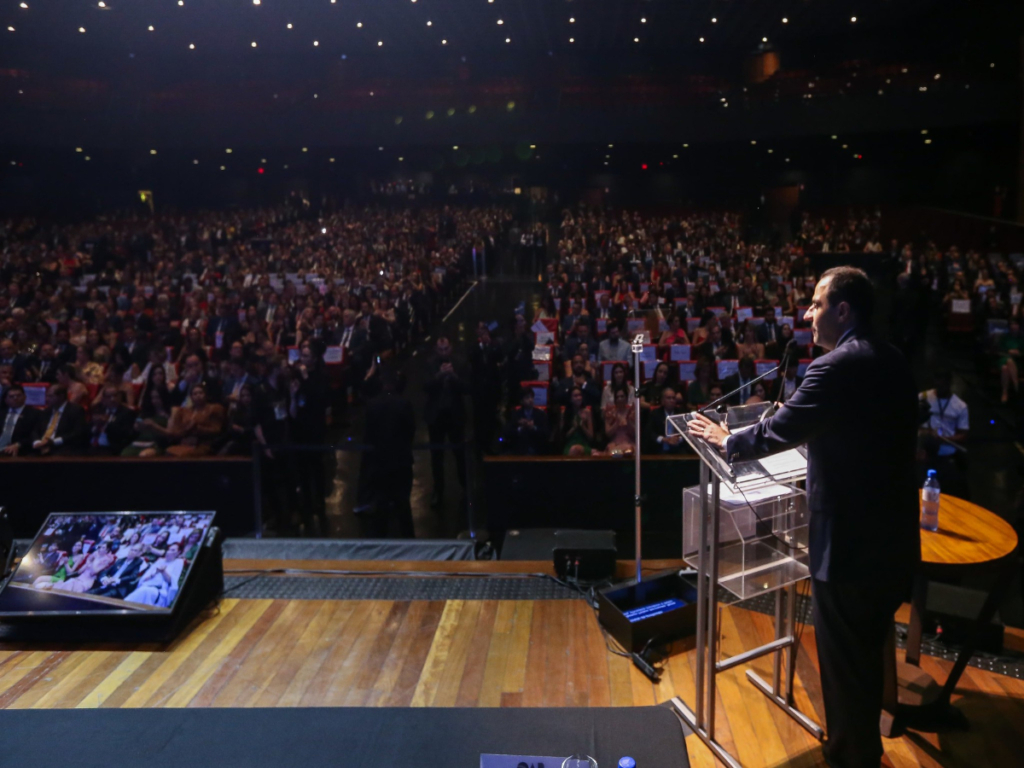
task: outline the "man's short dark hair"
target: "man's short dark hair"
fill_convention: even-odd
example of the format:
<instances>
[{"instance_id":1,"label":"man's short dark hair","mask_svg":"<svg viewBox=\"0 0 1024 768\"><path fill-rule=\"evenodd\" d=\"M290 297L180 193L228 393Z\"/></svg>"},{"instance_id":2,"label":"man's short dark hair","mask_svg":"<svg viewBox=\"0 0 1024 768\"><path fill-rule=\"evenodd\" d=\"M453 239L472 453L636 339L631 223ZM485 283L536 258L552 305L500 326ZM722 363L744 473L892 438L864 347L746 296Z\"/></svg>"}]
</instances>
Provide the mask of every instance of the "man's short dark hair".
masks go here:
<instances>
[{"instance_id":1,"label":"man's short dark hair","mask_svg":"<svg viewBox=\"0 0 1024 768\"><path fill-rule=\"evenodd\" d=\"M21 384L13 383L7 389L7 393L13 392L22 392L24 395L24 389Z\"/></svg>"},{"instance_id":2,"label":"man's short dark hair","mask_svg":"<svg viewBox=\"0 0 1024 768\"><path fill-rule=\"evenodd\" d=\"M821 275L821 280L830 279L826 296L831 307L841 302L846 302L857 317L858 321L865 323L870 321L873 313L875 300L873 284L867 274L861 269L850 266L839 266L827 270Z\"/></svg>"}]
</instances>

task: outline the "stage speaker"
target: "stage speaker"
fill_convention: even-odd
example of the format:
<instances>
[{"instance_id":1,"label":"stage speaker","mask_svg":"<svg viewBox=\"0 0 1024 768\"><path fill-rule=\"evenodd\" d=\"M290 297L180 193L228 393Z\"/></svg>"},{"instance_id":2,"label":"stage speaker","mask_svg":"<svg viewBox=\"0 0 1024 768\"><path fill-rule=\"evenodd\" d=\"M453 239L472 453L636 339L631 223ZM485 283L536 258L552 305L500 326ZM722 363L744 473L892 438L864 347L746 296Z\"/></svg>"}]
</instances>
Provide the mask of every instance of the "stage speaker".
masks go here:
<instances>
[{"instance_id":1,"label":"stage speaker","mask_svg":"<svg viewBox=\"0 0 1024 768\"><path fill-rule=\"evenodd\" d=\"M926 617L924 621L924 632L936 634L941 641L953 645L962 645L967 642L975 628L976 619L987 597L987 593L976 590L933 581L928 586ZM987 624L980 628L977 645L978 650L993 654L999 654L1003 651L1004 627L997 613Z\"/></svg>"},{"instance_id":2,"label":"stage speaker","mask_svg":"<svg viewBox=\"0 0 1024 768\"><path fill-rule=\"evenodd\" d=\"M590 582L599 582L609 580L614 576L616 559L616 537L614 531L563 529L516 529L507 531L501 551L501 560L529 561L533 560L552 561L559 578Z\"/></svg>"}]
</instances>

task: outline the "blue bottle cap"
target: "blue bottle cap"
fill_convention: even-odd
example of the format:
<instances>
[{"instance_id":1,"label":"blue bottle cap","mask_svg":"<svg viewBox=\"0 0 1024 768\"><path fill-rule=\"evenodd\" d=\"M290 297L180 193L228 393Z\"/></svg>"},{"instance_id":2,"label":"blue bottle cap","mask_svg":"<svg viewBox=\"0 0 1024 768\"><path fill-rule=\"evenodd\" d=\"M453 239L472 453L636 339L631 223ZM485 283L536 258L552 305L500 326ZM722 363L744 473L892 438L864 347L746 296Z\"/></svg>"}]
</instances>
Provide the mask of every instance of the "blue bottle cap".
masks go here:
<instances>
[{"instance_id":1,"label":"blue bottle cap","mask_svg":"<svg viewBox=\"0 0 1024 768\"><path fill-rule=\"evenodd\" d=\"M635 768L636 764L635 760L631 757L625 756L620 759L618 763L618 768Z\"/></svg>"},{"instance_id":2,"label":"blue bottle cap","mask_svg":"<svg viewBox=\"0 0 1024 768\"><path fill-rule=\"evenodd\" d=\"M938 476L937 475L937 471L933 469L929 469L927 472L927 475L929 478Z\"/></svg>"}]
</instances>

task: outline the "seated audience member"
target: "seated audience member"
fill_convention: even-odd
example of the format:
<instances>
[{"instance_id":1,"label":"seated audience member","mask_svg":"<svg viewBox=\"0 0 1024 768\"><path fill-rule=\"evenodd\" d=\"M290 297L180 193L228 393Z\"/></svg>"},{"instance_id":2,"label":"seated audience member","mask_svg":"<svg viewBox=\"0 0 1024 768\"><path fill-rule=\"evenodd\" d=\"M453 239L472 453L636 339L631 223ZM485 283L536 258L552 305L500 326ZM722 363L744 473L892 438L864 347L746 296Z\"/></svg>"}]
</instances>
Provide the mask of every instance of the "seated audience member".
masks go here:
<instances>
[{"instance_id":1,"label":"seated audience member","mask_svg":"<svg viewBox=\"0 0 1024 768\"><path fill-rule=\"evenodd\" d=\"M8 338L0 339L0 365L9 365L12 370L12 377L14 381L23 381L28 367L28 358L24 355L17 352L15 344L13 340Z\"/></svg>"},{"instance_id":2,"label":"seated audience member","mask_svg":"<svg viewBox=\"0 0 1024 768\"><path fill-rule=\"evenodd\" d=\"M1008 403L1011 385L1015 395L1019 392L1019 369L1022 351L1024 347L1024 335L1022 337L1020 319L1014 318L1009 321L1008 332L1000 335L997 345L999 356L998 363L1000 371L1002 391L1001 400L1002 404Z\"/></svg>"},{"instance_id":3,"label":"seated audience member","mask_svg":"<svg viewBox=\"0 0 1024 768\"><path fill-rule=\"evenodd\" d=\"M659 362L656 366L652 378L648 381L641 385L640 394L641 406L647 409L658 407L660 404L661 393L663 389L671 384L670 377L671 369L667 362Z\"/></svg>"},{"instance_id":4,"label":"seated audience member","mask_svg":"<svg viewBox=\"0 0 1024 768\"><path fill-rule=\"evenodd\" d=\"M744 357L750 357L756 360L764 359L765 353L765 346L756 340L756 330L754 325L748 321L744 321L740 326L738 336L739 340L736 344L737 353L741 359Z\"/></svg>"},{"instance_id":5,"label":"seated audience member","mask_svg":"<svg viewBox=\"0 0 1024 768\"><path fill-rule=\"evenodd\" d=\"M802 383L802 377L798 376L799 363L795 356L791 356L787 366L783 360L784 368L784 376L780 375L773 379L769 388L770 398L776 402L785 402L789 400Z\"/></svg>"},{"instance_id":6,"label":"seated audience member","mask_svg":"<svg viewBox=\"0 0 1024 768\"><path fill-rule=\"evenodd\" d=\"M969 437L969 410L967 405L952 389L952 376L950 370L939 370L934 377L935 388L920 394L919 399L927 405L929 417L927 423L919 430L920 446L928 469L937 469L943 492L969 499L969 489L966 472L967 468L963 453L958 452L957 445L963 445Z\"/></svg>"},{"instance_id":7,"label":"seated audience member","mask_svg":"<svg viewBox=\"0 0 1024 768\"><path fill-rule=\"evenodd\" d=\"M790 350L799 357L801 353L801 349L805 350L807 348L795 347L789 347L790 343L794 341L794 332L792 327L788 322L781 326L779 333L779 341L768 344L765 349L764 359L768 359L781 361L788 348Z\"/></svg>"},{"instance_id":8,"label":"seated audience member","mask_svg":"<svg viewBox=\"0 0 1024 768\"><path fill-rule=\"evenodd\" d=\"M124 598L128 602L138 603L158 607L169 607L174 601L185 562L181 555L181 545L176 543L168 545L165 555L152 562L138 581L136 588Z\"/></svg>"},{"instance_id":9,"label":"seated audience member","mask_svg":"<svg viewBox=\"0 0 1024 768\"><path fill-rule=\"evenodd\" d=\"M624 361L630 359L631 347L629 343L621 338L621 327L617 324L609 324L607 328L607 338L599 343L598 350L598 362L613 361Z\"/></svg>"},{"instance_id":10,"label":"seated audience member","mask_svg":"<svg viewBox=\"0 0 1024 768\"><path fill-rule=\"evenodd\" d=\"M108 367L104 379L104 387L114 387L118 392L123 403L130 407L134 408L136 404L136 388L125 375L125 367L119 363L111 363ZM99 388L91 403L91 408L100 407L103 389Z\"/></svg>"},{"instance_id":11,"label":"seated audience member","mask_svg":"<svg viewBox=\"0 0 1024 768\"><path fill-rule=\"evenodd\" d=\"M502 442L505 452L512 455L541 455L548 452L549 432L547 413L534 405L534 393L531 387L524 387L521 396L521 404L515 408L505 425L502 436Z\"/></svg>"},{"instance_id":12,"label":"seated audience member","mask_svg":"<svg viewBox=\"0 0 1024 768\"><path fill-rule=\"evenodd\" d=\"M565 343L563 353L566 358L570 358L579 353L579 349L581 345L586 345L588 349L594 349L598 347L598 344L590 332L590 326L584 317L576 325L574 331Z\"/></svg>"},{"instance_id":13,"label":"seated audience member","mask_svg":"<svg viewBox=\"0 0 1024 768\"><path fill-rule=\"evenodd\" d=\"M601 396L601 392L593 378L587 371L585 362L582 356L578 354L571 359L572 374L559 382L555 393L557 403L567 405L570 399L572 389L577 386L582 391L585 405L589 407L599 407Z\"/></svg>"},{"instance_id":14,"label":"seated audience member","mask_svg":"<svg viewBox=\"0 0 1024 768\"><path fill-rule=\"evenodd\" d=\"M163 347L158 345L149 348L148 361L144 368L138 369L138 365L133 367L131 379L133 384L144 384L149 381L156 370L163 370L165 382L172 387L177 379L177 373L174 366L167 358L167 350Z\"/></svg>"},{"instance_id":15,"label":"seated audience member","mask_svg":"<svg viewBox=\"0 0 1024 768\"><path fill-rule=\"evenodd\" d=\"M628 406L626 392L623 388L619 388L614 391L614 401L603 409L605 431L608 439L607 450L608 454L615 456L622 455L632 455L636 447L635 438L635 408Z\"/></svg>"},{"instance_id":16,"label":"seated audience member","mask_svg":"<svg viewBox=\"0 0 1024 768\"><path fill-rule=\"evenodd\" d=\"M193 354L186 357L180 377L172 392L172 405L189 405L191 393L197 385L203 385L207 402L220 403L222 390L220 382L209 376L202 358L198 355Z\"/></svg>"},{"instance_id":17,"label":"seated audience member","mask_svg":"<svg viewBox=\"0 0 1024 768\"><path fill-rule=\"evenodd\" d=\"M780 340L781 329L776 320L776 313L774 307L770 307L765 310L763 323L757 327L756 332L757 341L763 345L767 351L768 347L773 344L777 345Z\"/></svg>"},{"instance_id":18,"label":"seated audience member","mask_svg":"<svg viewBox=\"0 0 1024 768\"><path fill-rule=\"evenodd\" d=\"M560 422L560 433L563 445L563 455L572 457L587 456L591 455L594 439L594 427L591 407L584 405L584 396L582 388L578 386L572 386L570 390L569 403L562 411Z\"/></svg>"},{"instance_id":19,"label":"seated audience member","mask_svg":"<svg viewBox=\"0 0 1024 768\"><path fill-rule=\"evenodd\" d=\"M170 443L166 450L167 454L179 457L209 455L213 444L221 434L224 426L224 410L222 405L208 402L205 387L201 384L192 386L188 405L181 405L172 411L167 430Z\"/></svg>"},{"instance_id":20,"label":"seated audience member","mask_svg":"<svg viewBox=\"0 0 1024 768\"><path fill-rule=\"evenodd\" d=\"M685 330L682 326L682 317L677 313L673 313L670 317L668 321L669 328L663 332L659 340L658 344L663 353L667 353L667 348L672 345L683 345L690 344L690 340Z\"/></svg>"},{"instance_id":21,"label":"seated audience member","mask_svg":"<svg viewBox=\"0 0 1024 768\"><path fill-rule=\"evenodd\" d=\"M600 406L602 411L610 405L614 403L614 397L617 390L621 389L627 392L627 403L631 408L635 399L634 388L628 379L628 373L626 365L622 363L615 363L612 368L610 379L603 389Z\"/></svg>"},{"instance_id":22,"label":"seated audience member","mask_svg":"<svg viewBox=\"0 0 1024 768\"><path fill-rule=\"evenodd\" d=\"M739 359L738 372L727 377L722 382L722 388L728 393L738 389L738 392L730 397L729 402L733 405L745 404L753 393L753 387L752 380L756 378L756 369L754 359L749 356Z\"/></svg>"},{"instance_id":23,"label":"seated audience member","mask_svg":"<svg viewBox=\"0 0 1024 768\"><path fill-rule=\"evenodd\" d=\"M131 443L122 450L122 457L148 457L162 455L170 439L168 428L172 408L170 404L171 396L168 389L154 385L147 389L143 397L139 416L134 425L135 435ZM162 375L159 368L150 381L155 383Z\"/></svg>"},{"instance_id":24,"label":"seated audience member","mask_svg":"<svg viewBox=\"0 0 1024 768\"><path fill-rule=\"evenodd\" d=\"M38 352L38 357L32 364L26 375L26 380L36 383L44 383L51 384L56 383L56 378L58 365L54 346L48 342L40 345Z\"/></svg>"},{"instance_id":25,"label":"seated audience member","mask_svg":"<svg viewBox=\"0 0 1024 768\"><path fill-rule=\"evenodd\" d=\"M84 543L81 539L73 543L70 554L60 552L57 543L49 544L49 553L43 556L41 563L45 575L38 577L33 583L33 587L40 589L49 589L53 586L77 575L84 564L86 557L84 550ZM42 547L46 549L47 544Z\"/></svg>"},{"instance_id":26,"label":"seated audience member","mask_svg":"<svg viewBox=\"0 0 1024 768\"><path fill-rule=\"evenodd\" d=\"M91 436L89 453L94 455L119 456L132 440L134 433L135 413L123 405L118 387L108 384L101 389L99 406L93 408L91 418Z\"/></svg>"},{"instance_id":27,"label":"seated audience member","mask_svg":"<svg viewBox=\"0 0 1024 768\"><path fill-rule=\"evenodd\" d=\"M253 386L246 384L241 387L237 400L233 400L229 403L225 433L217 447L217 455L251 456L254 441L265 448L267 444L262 431L257 407L255 403Z\"/></svg>"},{"instance_id":28,"label":"seated audience member","mask_svg":"<svg viewBox=\"0 0 1024 768\"><path fill-rule=\"evenodd\" d=\"M743 404L747 405L766 402L767 398L767 390L763 381L754 384L751 390L750 396Z\"/></svg>"},{"instance_id":29,"label":"seated audience member","mask_svg":"<svg viewBox=\"0 0 1024 768\"><path fill-rule=\"evenodd\" d=\"M26 406L24 388L19 384L11 384L5 391L3 406L0 410L0 457L15 457L28 454L31 449L41 416L37 409Z\"/></svg>"},{"instance_id":30,"label":"seated audience member","mask_svg":"<svg viewBox=\"0 0 1024 768\"><path fill-rule=\"evenodd\" d=\"M708 324L707 339L694 352L694 359L706 359L714 363L720 360L726 360L737 359L736 346L729 341L719 321L716 319Z\"/></svg>"},{"instance_id":31,"label":"seated audience member","mask_svg":"<svg viewBox=\"0 0 1024 768\"><path fill-rule=\"evenodd\" d=\"M652 410L646 426L644 444L644 452L651 454L669 454L680 453L688 450L688 446L681 434L673 428L669 426L669 434L666 434L667 417L681 413L677 408L677 394L674 387L667 386L661 391L660 406Z\"/></svg>"},{"instance_id":32,"label":"seated audience member","mask_svg":"<svg viewBox=\"0 0 1024 768\"><path fill-rule=\"evenodd\" d=\"M113 563L97 577L95 584L88 592L91 594L125 600L126 596L135 590L142 575L149 565L142 556L143 546L140 542L129 545L121 544L125 555Z\"/></svg>"},{"instance_id":33,"label":"seated audience member","mask_svg":"<svg viewBox=\"0 0 1024 768\"><path fill-rule=\"evenodd\" d=\"M83 409L77 405L68 401L66 388L60 384L50 385L46 395L46 406L37 422L37 427L32 446L35 451L41 455L75 455L84 452L88 439L89 429Z\"/></svg>"},{"instance_id":34,"label":"seated audience member","mask_svg":"<svg viewBox=\"0 0 1024 768\"><path fill-rule=\"evenodd\" d=\"M698 362L695 367L695 379L687 384L687 403L692 410L713 401L710 392L714 382L714 371L713 364L705 359Z\"/></svg>"},{"instance_id":35,"label":"seated audience member","mask_svg":"<svg viewBox=\"0 0 1024 768\"><path fill-rule=\"evenodd\" d=\"M70 403L83 407L88 407L89 403L89 391L85 384L79 380L78 372L72 364L69 363L59 366L56 377L57 384L61 385L67 393L67 398Z\"/></svg>"},{"instance_id":36,"label":"seated audience member","mask_svg":"<svg viewBox=\"0 0 1024 768\"><path fill-rule=\"evenodd\" d=\"M99 385L103 382L104 376L104 366L98 363L93 361L93 352L87 347L81 346L77 348L76 357L76 367L80 380L85 384Z\"/></svg>"},{"instance_id":37,"label":"seated audience member","mask_svg":"<svg viewBox=\"0 0 1024 768\"><path fill-rule=\"evenodd\" d=\"M102 541L86 556L84 563L75 576L70 577L63 581L52 583L51 590L78 593L85 593L92 589L96 582L97 577L113 564L116 558L110 542Z\"/></svg>"}]
</instances>

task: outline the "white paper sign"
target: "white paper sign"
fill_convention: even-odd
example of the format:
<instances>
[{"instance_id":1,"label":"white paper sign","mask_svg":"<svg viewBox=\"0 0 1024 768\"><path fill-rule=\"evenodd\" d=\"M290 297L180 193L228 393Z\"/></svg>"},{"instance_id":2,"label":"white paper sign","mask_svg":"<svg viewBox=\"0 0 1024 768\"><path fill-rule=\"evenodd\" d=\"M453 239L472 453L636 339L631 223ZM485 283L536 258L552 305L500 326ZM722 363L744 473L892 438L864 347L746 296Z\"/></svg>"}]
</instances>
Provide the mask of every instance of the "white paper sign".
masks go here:
<instances>
[{"instance_id":1,"label":"white paper sign","mask_svg":"<svg viewBox=\"0 0 1024 768\"><path fill-rule=\"evenodd\" d=\"M688 382L696 380L696 361L679 361L679 380L682 381Z\"/></svg>"},{"instance_id":2,"label":"white paper sign","mask_svg":"<svg viewBox=\"0 0 1024 768\"><path fill-rule=\"evenodd\" d=\"M674 344L670 346L670 360L678 362L681 361L690 361L692 352L690 344Z\"/></svg>"},{"instance_id":3,"label":"white paper sign","mask_svg":"<svg viewBox=\"0 0 1024 768\"><path fill-rule=\"evenodd\" d=\"M343 348L340 346L330 346L325 349L323 356L323 360L325 364L338 364L342 363L343 355Z\"/></svg>"},{"instance_id":4,"label":"white paper sign","mask_svg":"<svg viewBox=\"0 0 1024 768\"><path fill-rule=\"evenodd\" d=\"M970 314L971 310L971 303L969 299L953 299L951 311L955 314Z\"/></svg>"},{"instance_id":5,"label":"white paper sign","mask_svg":"<svg viewBox=\"0 0 1024 768\"><path fill-rule=\"evenodd\" d=\"M717 364L718 378L723 379L733 374L738 372L738 360L720 360Z\"/></svg>"}]
</instances>

